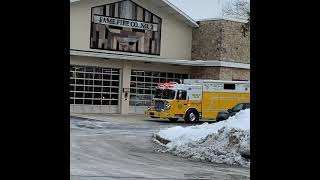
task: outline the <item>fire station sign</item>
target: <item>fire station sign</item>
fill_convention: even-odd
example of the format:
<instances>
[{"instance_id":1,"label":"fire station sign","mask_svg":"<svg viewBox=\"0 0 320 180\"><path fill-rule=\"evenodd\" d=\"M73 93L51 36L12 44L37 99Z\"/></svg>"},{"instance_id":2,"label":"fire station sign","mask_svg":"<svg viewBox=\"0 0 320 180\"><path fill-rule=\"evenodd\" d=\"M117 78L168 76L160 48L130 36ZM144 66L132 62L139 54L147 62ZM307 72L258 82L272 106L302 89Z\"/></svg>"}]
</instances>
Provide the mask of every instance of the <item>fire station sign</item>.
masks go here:
<instances>
[{"instance_id":1,"label":"fire station sign","mask_svg":"<svg viewBox=\"0 0 320 180\"><path fill-rule=\"evenodd\" d=\"M160 17L136 3L130 0L124 0L93 7L91 9L90 46L90 49L94 49L124 52L156 55L160 56L161 42L162 19Z\"/></svg>"},{"instance_id":2,"label":"fire station sign","mask_svg":"<svg viewBox=\"0 0 320 180\"><path fill-rule=\"evenodd\" d=\"M94 15L94 23L97 23L107 25L111 25L121 27L133 28L138 29L153 31L158 31L157 24L150 23L138 21L128 20L116 18L109 17L97 15Z\"/></svg>"}]
</instances>

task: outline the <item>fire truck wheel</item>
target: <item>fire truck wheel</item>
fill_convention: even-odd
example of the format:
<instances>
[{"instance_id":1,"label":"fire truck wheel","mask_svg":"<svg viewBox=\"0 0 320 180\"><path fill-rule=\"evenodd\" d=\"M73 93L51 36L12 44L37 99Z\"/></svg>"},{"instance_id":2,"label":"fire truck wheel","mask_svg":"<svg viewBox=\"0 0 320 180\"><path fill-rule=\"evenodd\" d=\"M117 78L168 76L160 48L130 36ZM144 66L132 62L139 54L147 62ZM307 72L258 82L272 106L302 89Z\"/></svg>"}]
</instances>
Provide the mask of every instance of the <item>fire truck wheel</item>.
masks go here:
<instances>
[{"instance_id":1,"label":"fire truck wheel","mask_svg":"<svg viewBox=\"0 0 320 180\"><path fill-rule=\"evenodd\" d=\"M185 121L189 123L193 123L198 121L199 119L199 114L196 110L190 109L192 110L188 110L188 112L186 114Z\"/></svg>"},{"instance_id":2,"label":"fire truck wheel","mask_svg":"<svg viewBox=\"0 0 320 180\"><path fill-rule=\"evenodd\" d=\"M169 118L169 121L172 122L177 122L178 120L178 118Z\"/></svg>"}]
</instances>

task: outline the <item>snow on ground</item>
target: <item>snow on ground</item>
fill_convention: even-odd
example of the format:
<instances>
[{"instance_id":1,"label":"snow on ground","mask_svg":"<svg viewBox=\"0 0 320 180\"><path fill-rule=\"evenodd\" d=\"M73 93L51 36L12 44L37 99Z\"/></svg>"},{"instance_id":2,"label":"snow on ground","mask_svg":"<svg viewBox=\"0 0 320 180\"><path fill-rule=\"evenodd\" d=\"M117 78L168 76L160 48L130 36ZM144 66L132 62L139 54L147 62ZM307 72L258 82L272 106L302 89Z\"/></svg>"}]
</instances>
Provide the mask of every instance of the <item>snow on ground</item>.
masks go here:
<instances>
[{"instance_id":1,"label":"snow on ground","mask_svg":"<svg viewBox=\"0 0 320 180\"><path fill-rule=\"evenodd\" d=\"M199 160L220 163L224 163L232 165L240 165L246 167L250 167L250 161L248 157L250 157L250 109L242 110L234 116L225 121L222 121L212 124L205 123L200 125L185 127L177 126L161 130L154 135L157 136L168 141L168 143L164 145L167 149L161 152L168 152L183 157Z\"/></svg>"}]
</instances>

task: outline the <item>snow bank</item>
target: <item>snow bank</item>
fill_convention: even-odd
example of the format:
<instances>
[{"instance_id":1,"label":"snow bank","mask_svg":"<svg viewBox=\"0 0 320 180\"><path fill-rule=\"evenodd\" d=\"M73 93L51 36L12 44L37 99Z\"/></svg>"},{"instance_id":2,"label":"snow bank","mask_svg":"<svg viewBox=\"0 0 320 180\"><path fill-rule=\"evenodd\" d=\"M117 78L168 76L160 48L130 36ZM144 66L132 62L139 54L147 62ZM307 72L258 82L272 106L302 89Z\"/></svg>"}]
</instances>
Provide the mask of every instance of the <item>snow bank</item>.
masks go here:
<instances>
[{"instance_id":1,"label":"snow bank","mask_svg":"<svg viewBox=\"0 0 320 180\"><path fill-rule=\"evenodd\" d=\"M154 135L166 140L167 144L165 144L166 150L161 152L169 152L178 156L219 163L224 163L232 165L241 165L246 167L250 167L250 160L243 157L250 157L250 108L245 110L241 111L234 116L225 121L223 121L212 124L205 123L200 125L185 127L178 126L161 130Z\"/></svg>"}]
</instances>

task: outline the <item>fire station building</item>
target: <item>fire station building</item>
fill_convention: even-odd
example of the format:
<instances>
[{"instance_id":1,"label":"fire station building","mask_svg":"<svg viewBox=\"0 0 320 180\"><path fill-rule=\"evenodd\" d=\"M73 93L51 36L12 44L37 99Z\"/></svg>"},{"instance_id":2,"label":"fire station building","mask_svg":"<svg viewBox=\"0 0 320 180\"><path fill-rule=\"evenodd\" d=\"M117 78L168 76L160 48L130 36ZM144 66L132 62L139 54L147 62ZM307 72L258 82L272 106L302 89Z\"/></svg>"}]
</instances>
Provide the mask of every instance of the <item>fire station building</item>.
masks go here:
<instances>
[{"instance_id":1,"label":"fire station building","mask_svg":"<svg viewBox=\"0 0 320 180\"><path fill-rule=\"evenodd\" d=\"M123 114L134 113L142 113L150 104L157 85L161 83L191 78L202 79L233 80L250 80L250 30L244 22L222 19L212 19L202 20L197 22L166 0L70 0L70 113L119 113Z\"/></svg>"}]
</instances>

